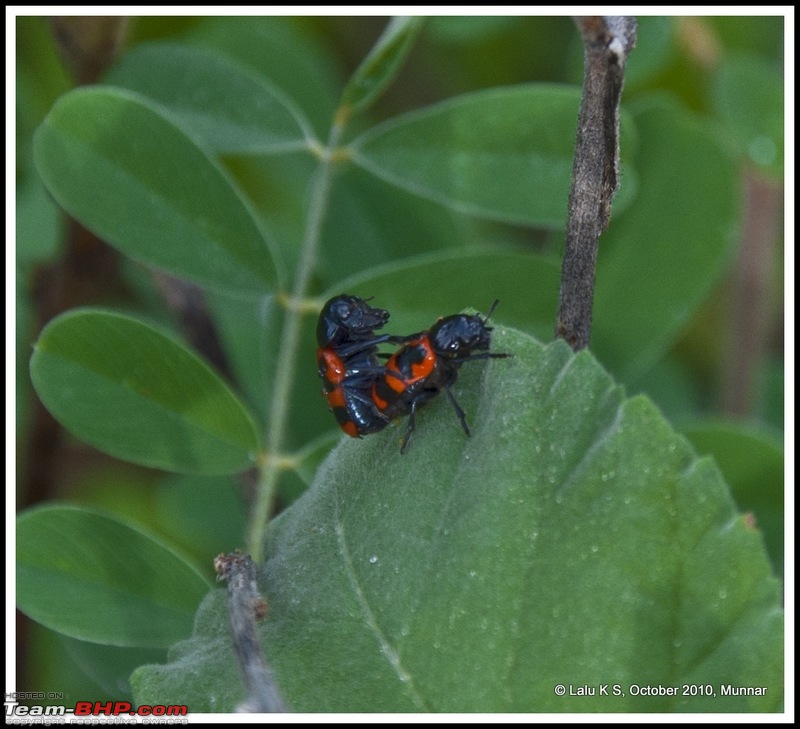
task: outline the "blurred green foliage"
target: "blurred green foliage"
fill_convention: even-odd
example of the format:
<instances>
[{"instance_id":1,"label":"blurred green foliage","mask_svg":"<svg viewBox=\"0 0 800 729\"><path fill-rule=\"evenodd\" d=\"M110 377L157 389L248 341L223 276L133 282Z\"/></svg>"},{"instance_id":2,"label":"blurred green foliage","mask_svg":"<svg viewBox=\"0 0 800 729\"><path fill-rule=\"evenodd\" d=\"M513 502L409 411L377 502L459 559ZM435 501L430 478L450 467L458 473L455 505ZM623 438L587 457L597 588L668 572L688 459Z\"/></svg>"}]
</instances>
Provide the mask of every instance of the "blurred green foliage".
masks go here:
<instances>
[{"instance_id":1,"label":"blurred green foliage","mask_svg":"<svg viewBox=\"0 0 800 729\"><path fill-rule=\"evenodd\" d=\"M741 293L733 276L745 212L744 190L753 176L781 183L783 172L783 17L666 18L641 17L637 44L628 63L623 109L632 131L623 140L623 191L599 253L593 352L630 393L646 392L701 453L718 461L740 509L754 512L776 571L782 572L783 471L782 466L783 387L781 242L769 241L763 255L775 257L772 278L765 290L764 346L751 367L755 396L744 421L725 416L722 393L735 331L731 303ZM312 294L320 295L348 284L393 311L398 328L416 329L451 306L487 307L495 294L503 300L496 317L547 339L555 308L563 225L501 222L471 214L411 185L397 187L349 164L335 178ZM324 140L342 92L386 25L386 17L233 18L144 17L132 19L123 53L107 77L125 87L126 70L148 54L147 42L162 41L190 46L236 66L245 82L270 86L264 97L286 99L304 120L317 138ZM583 49L571 20L557 17L439 17L427 19L405 62L382 96L348 128L348 140L358 139L381 122L406 130L397 117L473 91L534 82L580 85ZM16 264L18 500L28 504L25 465L35 408L28 369L30 350L42 327L42 270L59 263L67 227L34 165L33 134L72 84L44 17L16 18L17 225ZM56 480L45 497L98 507L170 540L178 552L205 571L215 553L241 546L245 519L240 493L247 487L229 475L189 480L113 461L68 438ZM241 149L220 147L208 169L236 182L270 239L278 273L295 271L303 236L313 158L300 152L280 157L247 156ZM221 290L208 293L208 302L241 395L261 422L267 419L266 397L275 371L281 315L269 295L258 302ZM64 639L36 625L20 690L72 688L81 698L122 697L128 689L125 676L138 664L163 659ZM297 373L286 441L301 454L298 466L284 475L279 492L284 505L297 496L334 440L312 367ZM174 330L178 327L142 266L122 258L122 290L84 303L117 306ZM432 263L466 285L437 293L419 309L414 304L432 286L423 272ZM534 253L538 262L529 281L513 257ZM485 258L474 279L457 268L472 255ZM107 190L91 189L91 174L79 190L88 206ZM300 344L304 361L314 361L310 336ZM242 135L248 121L245 113L230 130ZM204 230L212 239L219 229L212 216ZM159 127L181 122L165 113ZM485 288L484 281L503 282L503 290Z\"/></svg>"}]
</instances>

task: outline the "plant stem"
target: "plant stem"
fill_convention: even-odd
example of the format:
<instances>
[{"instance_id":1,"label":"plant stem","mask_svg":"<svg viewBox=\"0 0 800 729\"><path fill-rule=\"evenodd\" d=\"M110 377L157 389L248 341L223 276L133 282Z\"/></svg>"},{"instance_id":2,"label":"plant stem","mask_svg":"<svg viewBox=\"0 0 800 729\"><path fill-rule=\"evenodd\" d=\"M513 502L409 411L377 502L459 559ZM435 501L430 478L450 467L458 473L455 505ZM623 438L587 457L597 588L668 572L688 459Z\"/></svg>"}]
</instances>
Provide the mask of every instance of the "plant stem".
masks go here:
<instances>
[{"instance_id":1,"label":"plant stem","mask_svg":"<svg viewBox=\"0 0 800 729\"><path fill-rule=\"evenodd\" d=\"M284 713L289 711L275 682L274 675L262 653L256 622L266 616L267 602L260 594L257 587L257 573L255 564L248 556L237 553L218 555L214 562L219 579L227 582L230 625L234 648L237 656L247 696L237 708L237 712L258 713Z\"/></svg>"},{"instance_id":2,"label":"plant stem","mask_svg":"<svg viewBox=\"0 0 800 729\"><path fill-rule=\"evenodd\" d=\"M343 125L334 122L326 146L320 155L320 162L312 181L305 236L301 249L299 263L291 295L285 302L285 315L277 362L266 442L266 456L261 468L248 540L248 550L254 561L260 564L263 556L263 540L269 518L274 493L281 470L281 454L291 393L298 356L301 322L303 313L301 303L308 294L309 283L316 264L318 247L323 224L327 211L331 181L335 165L335 152L344 129Z\"/></svg>"},{"instance_id":3,"label":"plant stem","mask_svg":"<svg viewBox=\"0 0 800 729\"><path fill-rule=\"evenodd\" d=\"M612 200L618 186L618 131L619 105L627 56L635 45L637 24L634 18L621 16L582 17L574 19L585 43L585 72L573 166L556 328L556 336L564 338L576 352L589 345L596 260L600 234L607 228L610 217Z\"/></svg>"}]
</instances>

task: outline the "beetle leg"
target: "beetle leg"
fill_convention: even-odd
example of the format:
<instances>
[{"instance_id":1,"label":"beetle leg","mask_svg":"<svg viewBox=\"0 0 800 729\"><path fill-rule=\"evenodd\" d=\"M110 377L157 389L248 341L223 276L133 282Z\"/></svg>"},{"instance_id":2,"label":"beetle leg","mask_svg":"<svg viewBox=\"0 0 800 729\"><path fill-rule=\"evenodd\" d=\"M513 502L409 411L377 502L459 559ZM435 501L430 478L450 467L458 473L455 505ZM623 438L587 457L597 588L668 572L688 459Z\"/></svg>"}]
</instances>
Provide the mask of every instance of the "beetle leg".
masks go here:
<instances>
[{"instance_id":1,"label":"beetle leg","mask_svg":"<svg viewBox=\"0 0 800 729\"><path fill-rule=\"evenodd\" d=\"M471 434L470 430L466 421L466 416L463 410L458 403L451 391L449 385L445 385L445 390L459 420L466 435L469 437Z\"/></svg>"},{"instance_id":2,"label":"beetle leg","mask_svg":"<svg viewBox=\"0 0 800 729\"><path fill-rule=\"evenodd\" d=\"M405 453L410 439L415 428L415 417L416 401L412 400L410 407L410 412L406 432L403 439L400 451L401 455Z\"/></svg>"}]
</instances>

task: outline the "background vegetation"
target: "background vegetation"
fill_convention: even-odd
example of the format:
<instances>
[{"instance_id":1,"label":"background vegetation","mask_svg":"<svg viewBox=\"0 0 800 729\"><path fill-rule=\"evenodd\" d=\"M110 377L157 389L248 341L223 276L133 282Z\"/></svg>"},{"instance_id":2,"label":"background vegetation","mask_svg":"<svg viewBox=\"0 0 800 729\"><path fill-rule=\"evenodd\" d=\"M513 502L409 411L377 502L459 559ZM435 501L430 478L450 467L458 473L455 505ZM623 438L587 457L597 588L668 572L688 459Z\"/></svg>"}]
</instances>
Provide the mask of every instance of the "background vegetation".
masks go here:
<instances>
[{"instance_id":1,"label":"background vegetation","mask_svg":"<svg viewBox=\"0 0 800 729\"><path fill-rule=\"evenodd\" d=\"M318 497L285 512L268 539L266 578L274 621L266 629L292 704L301 709L471 710L564 709L546 689L504 681L504 666L472 678L462 673L496 636L472 641L490 595L516 606L534 588L553 600L533 613L516 607L520 641L555 658L531 670L556 675L587 634L600 641L589 653L611 662L592 669L644 682L648 665L631 665L625 655L636 648L613 632L627 578L601 571L642 555L644 530L649 569L666 576L690 564L681 550L731 515L728 490L672 431L683 433L699 455L713 455L741 513L732 537L695 553L698 576L681 578L701 617L715 599L729 607L682 629L693 648L663 647L678 677L736 662L742 679L778 680L780 663L756 650L731 656L732 645L775 646L780 632L774 609L783 562L783 371L782 330L783 20L779 18L653 18L642 18L623 96L622 187L600 249L591 358L535 343L551 341L583 53L573 24L565 18L432 18L379 58L398 62L353 75L387 24L382 18L132 18L119 59L102 75L107 86L66 94L76 83L43 18L17 19L17 296L18 600L25 615L18 624L19 690L55 689L84 700L131 697L130 674L138 665L166 663L168 646L190 635L197 605L211 587L213 555L261 542L248 510L265 484L246 470L270 426L282 363L285 298L304 265L304 243L312 233L320 243L302 314L279 440L287 460L273 483L278 511L293 503L312 481L321 461L340 438L320 396L313 360L314 303L341 289L372 296L392 312L392 331L420 330L441 314L500 301L496 347L515 352L515 363L494 362L485 380L464 371L464 403L477 430L468 451L486 468L459 476L466 510L491 482L508 506L531 497L502 466L534 451L525 440L532 431L559 458L533 460L527 472L563 485L559 462L575 465L596 441L608 462L578 477L589 491L576 498L557 491L535 511L548 541L524 567L544 579L519 585L513 571L468 590L431 567L432 556L480 576L498 563L498 535L524 553L530 535L511 509L485 503L439 553L396 547L425 514L457 514L453 493L428 489L436 468L465 445L445 402L432 406L405 461L396 454L397 431L340 447L319 476ZM413 681L379 676L366 697L330 703L346 665L319 664L318 646L336 641L308 626L333 624L365 606L332 599L343 585L361 584L392 603L371 606L402 636L408 614L426 604L406 651ZM414 570L421 582L403 590L437 593L468 616L431 660L423 644L437 634L436 603L404 603L397 586L365 569L394 551L393 570ZM209 704L207 685L174 669L139 671L137 697L189 704L204 710L229 709L238 698L234 687ZM323 192L319 231L310 226L332 117L342 113L342 92L356 112L335 148L347 150ZM173 664L214 643L225 624L218 593L203 603L192 640L170 655ZM185 276L201 284L215 333L188 323L171 295L193 296L150 268ZM331 544L297 537L326 522L358 536L365 550L341 583L322 579L341 570L341 532ZM355 680L374 675L386 652L360 643L363 618L341 636ZM629 599L628 624L675 624L675 610L659 616L656 587L646 601ZM297 560L308 566L307 581L330 590L332 614L309 592L299 608L281 585L298 584ZM564 422L555 426L544 394L557 388L560 368L571 368L576 396L556 399ZM720 710L714 702L679 705L647 701L604 710ZM595 439L618 411L631 429L624 444ZM622 485L606 511L585 495L610 478ZM544 610L555 619L566 604L577 606L562 634L536 625ZM197 671L221 675L236 687L236 665L216 656ZM109 563L75 576L87 554L112 554L116 578L108 584ZM200 397L204 405L180 422L187 450L175 448L173 420ZM763 702L733 702L728 710L777 710L782 698L774 692ZM653 466L661 478L646 486L638 470L654 453L673 454ZM120 158L119 133L103 138L113 128L145 135ZM223 256L191 255L204 242L228 241ZM351 80L393 80L379 98ZM66 219L54 199L125 256ZM222 374L222 379L179 342L184 337ZM664 533L663 509L681 526L679 535ZM675 512L664 506L663 481L672 483ZM459 665L460 684L436 683ZM153 215L153 190L169 203ZM173 580L166 605L160 579ZM299 644L286 620L303 626ZM643 521L624 510L633 498ZM466 568L471 549L485 557ZM576 568L564 591L565 564ZM567 516L575 530L553 525ZM576 682L589 669L572 666Z\"/></svg>"}]
</instances>

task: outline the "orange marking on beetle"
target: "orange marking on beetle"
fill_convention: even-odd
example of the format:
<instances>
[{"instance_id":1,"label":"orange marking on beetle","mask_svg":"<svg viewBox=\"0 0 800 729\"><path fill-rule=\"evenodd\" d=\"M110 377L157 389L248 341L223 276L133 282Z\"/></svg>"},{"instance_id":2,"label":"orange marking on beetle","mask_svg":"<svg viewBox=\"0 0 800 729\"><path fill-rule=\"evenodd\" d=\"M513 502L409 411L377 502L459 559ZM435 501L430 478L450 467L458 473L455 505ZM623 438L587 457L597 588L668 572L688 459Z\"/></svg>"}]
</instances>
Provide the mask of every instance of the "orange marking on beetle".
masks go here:
<instances>
[{"instance_id":1,"label":"orange marking on beetle","mask_svg":"<svg viewBox=\"0 0 800 729\"><path fill-rule=\"evenodd\" d=\"M426 341L425 346L426 353L424 359L420 363L412 365L411 369L413 377L412 382L428 377L435 369L437 358L432 349Z\"/></svg>"},{"instance_id":2,"label":"orange marking on beetle","mask_svg":"<svg viewBox=\"0 0 800 729\"><path fill-rule=\"evenodd\" d=\"M344 393L343 388L339 387L327 394L327 399L332 408L338 407L346 409L347 405Z\"/></svg>"},{"instance_id":3,"label":"orange marking on beetle","mask_svg":"<svg viewBox=\"0 0 800 729\"><path fill-rule=\"evenodd\" d=\"M346 368L340 357L333 352L322 348L318 352L318 362L322 371L324 363L324 377L331 382L337 384L341 383L344 379L346 375Z\"/></svg>"},{"instance_id":4,"label":"orange marking on beetle","mask_svg":"<svg viewBox=\"0 0 800 729\"><path fill-rule=\"evenodd\" d=\"M341 429L349 436L354 438L359 437L358 430L356 424L352 421L348 421L341 424Z\"/></svg>"}]
</instances>

